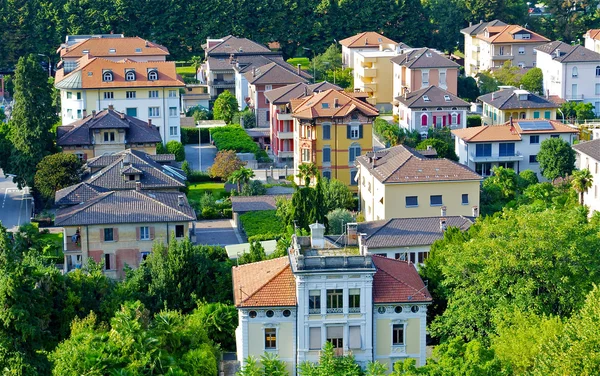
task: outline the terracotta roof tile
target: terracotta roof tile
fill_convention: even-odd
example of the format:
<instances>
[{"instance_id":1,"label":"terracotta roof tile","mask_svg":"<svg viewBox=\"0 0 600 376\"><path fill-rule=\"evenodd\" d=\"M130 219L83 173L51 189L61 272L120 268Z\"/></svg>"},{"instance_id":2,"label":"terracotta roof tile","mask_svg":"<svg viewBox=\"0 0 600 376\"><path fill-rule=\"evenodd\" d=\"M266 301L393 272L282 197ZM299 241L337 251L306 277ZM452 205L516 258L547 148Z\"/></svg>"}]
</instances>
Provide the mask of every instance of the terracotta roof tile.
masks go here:
<instances>
[{"instance_id":1,"label":"terracotta roof tile","mask_svg":"<svg viewBox=\"0 0 600 376\"><path fill-rule=\"evenodd\" d=\"M377 270L373 278L373 303L430 302L432 298L427 288L413 265L406 261L397 260L375 255L371 257Z\"/></svg>"},{"instance_id":2,"label":"terracotta roof tile","mask_svg":"<svg viewBox=\"0 0 600 376\"><path fill-rule=\"evenodd\" d=\"M417 49L413 49L390 59L393 63L413 69L428 68L458 68L459 64L447 58L435 50L428 48L421 48Z\"/></svg>"},{"instance_id":3,"label":"terracotta roof tile","mask_svg":"<svg viewBox=\"0 0 600 376\"><path fill-rule=\"evenodd\" d=\"M296 289L295 280L290 266L288 257L284 256L279 258L233 267L232 273L234 289L234 302L237 307L296 306Z\"/></svg>"},{"instance_id":4,"label":"terracotta roof tile","mask_svg":"<svg viewBox=\"0 0 600 376\"><path fill-rule=\"evenodd\" d=\"M591 29L586 32L585 37L589 37L595 40L600 40L600 29Z\"/></svg>"},{"instance_id":5,"label":"terracotta roof tile","mask_svg":"<svg viewBox=\"0 0 600 376\"><path fill-rule=\"evenodd\" d=\"M477 35L477 38L492 43L518 43L522 44L533 43L547 42L551 41L547 38L530 30L524 28L518 25L507 25L505 26L489 26L483 30ZM523 31L530 33L531 35L530 39L514 39L512 35ZM495 33L487 38L485 35L485 30L487 29L491 33Z\"/></svg>"},{"instance_id":6,"label":"terracotta roof tile","mask_svg":"<svg viewBox=\"0 0 600 376\"><path fill-rule=\"evenodd\" d=\"M448 91L432 85L426 88L417 90L406 94L406 96L395 97L395 99L410 108L445 107L465 107L469 108L470 104Z\"/></svg>"},{"instance_id":7,"label":"terracotta roof tile","mask_svg":"<svg viewBox=\"0 0 600 376\"><path fill-rule=\"evenodd\" d=\"M291 99L298 99L314 93L331 89L338 90L342 90L342 88L338 86L325 81L314 84L309 84L300 82L298 83L288 85L265 92L265 95L271 104L285 104L289 103Z\"/></svg>"},{"instance_id":8,"label":"terracotta roof tile","mask_svg":"<svg viewBox=\"0 0 600 376\"><path fill-rule=\"evenodd\" d=\"M339 41L341 45L351 48L363 48L367 47L378 48L380 44L398 44L398 43L376 32L363 32ZM400 43L402 48L409 48L406 44Z\"/></svg>"},{"instance_id":9,"label":"terracotta roof tile","mask_svg":"<svg viewBox=\"0 0 600 376\"><path fill-rule=\"evenodd\" d=\"M475 24L463 29L461 29L461 33L466 34L473 36L474 36L478 34L486 28L484 27L491 26L506 26L506 23L503 22L498 20L492 20L494 21L486 22L481 22L477 24Z\"/></svg>"},{"instance_id":10,"label":"terracotta roof tile","mask_svg":"<svg viewBox=\"0 0 600 376\"><path fill-rule=\"evenodd\" d=\"M61 50L60 54L62 58L68 57L73 58L78 58L88 53L96 57L144 56L146 58L149 56L168 56L169 53L166 47L143 39L139 37L111 38L92 38L88 39L67 47ZM109 51L114 49L114 53ZM83 51L87 51L85 54Z\"/></svg>"},{"instance_id":11,"label":"terracotta roof tile","mask_svg":"<svg viewBox=\"0 0 600 376\"><path fill-rule=\"evenodd\" d=\"M483 142L506 141L521 141L521 134L533 134L556 133L578 133L578 130L563 124L558 121L539 119L519 119L513 121L512 128L509 121L503 124L467 128L463 129L452 130L452 133L463 140L469 142ZM520 123L524 124L533 122L547 122L553 128L545 129L528 130L526 126L525 130L521 128Z\"/></svg>"},{"instance_id":12,"label":"terracotta roof tile","mask_svg":"<svg viewBox=\"0 0 600 376\"><path fill-rule=\"evenodd\" d=\"M317 93L303 99L302 103L294 102L291 101L293 110L293 117L304 119L312 119L318 117L345 117L355 110L358 110L366 116L377 116L379 113L377 109L371 105L353 96L348 94L341 90L335 90L332 89ZM334 105L336 98L338 103L337 107Z\"/></svg>"}]
</instances>

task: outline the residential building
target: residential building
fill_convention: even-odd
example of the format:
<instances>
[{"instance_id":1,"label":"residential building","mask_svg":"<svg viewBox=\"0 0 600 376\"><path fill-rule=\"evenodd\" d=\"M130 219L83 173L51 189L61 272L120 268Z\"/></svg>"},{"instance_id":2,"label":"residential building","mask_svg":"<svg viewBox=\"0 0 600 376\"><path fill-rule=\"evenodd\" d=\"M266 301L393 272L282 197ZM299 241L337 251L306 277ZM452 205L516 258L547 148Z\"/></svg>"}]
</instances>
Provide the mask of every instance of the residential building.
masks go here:
<instances>
[{"instance_id":1,"label":"residential building","mask_svg":"<svg viewBox=\"0 0 600 376\"><path fill-rule=\"evenodd\" d=\"M410 131L418 131L422 136L427 137L428 131L431 128L451 127L453 129L466 127L466 122L467 114L470 109L470 104L451 93L436 86L431 86L413 92L405 91L404 95L395 98L395 111L399 117L399 126Z\"/></svg>"},{"instance_id":2,"label":"residential building","mask_svg":"<svg viewBox=\"0 0 600 376\"><path fill-rule=\"evenodd\" d=\"M317 92L324 91L329 89L342 90L339 86L324 81L316 84L309 84L302 82L292 84L265 92L264 95L269 103L270 125L270 134L272 151L274 156L280 161L293 159L294 143L294 122L292 118L290 102L293 99L299 99Z\"/></svg>"},{"instance_id":3,"label":"residential building","mask_svg":"<svg viewBox=\"0 0 600 376\"><path fill-rule=\"evenodd\" d=\"M55 86L60 92L62 125L68 125L84 117L83 113L99 112L108 109L111 104L114 109L158 127L163 143L173 140L180 141L180 98L179 89L185 86L181 77L177 75L174 61L155 61L139 62L128 60L111 61L106 59L93 57L88 54L77 60L77 67L69 72L65 72L64 68L57 71L55 79Z\"/></svg>"},{"instance_id":4,"label":"residential building","mask_svg":"<svg viewBox=\"0 0 600 376\"><path fill-rule=\"evenodd\" d=\"M439 217L443 208L448 216L478 216L477 210L473 214L473 207L479 208L481 176L468 167L447 159L439 158L433 159L425 157L412 149L401 145L362 155L356 159L359 177L359 197L360 207L366 221L383 220L396 218Z\"/></svg>"},{"instance_id":5,"label":"residential building","mask_svg":"<svg viewBox=\"0 0 600 376\"><path fill-rule=\"evenodd\" d=\"M210 106L209 103L210 99L210 95L207 90L208 90L206 85L196 84L185 84L184 94L180 94L181 100L181 110L184 114L189 110L194 107L198 107L202 109L209 110Z\"/></svg>"},{"instance_id":6,"label":"residential building","mask_svg":"<svg viewBox=\"0 0 600 376\"><path fill-rule=\"evenodd\" d=\"M190 229L189 223L196 220L195 212L188 203L184 194L179 192L147 191L135 190L101 191L89 189L87 197L82 197L80 201L57 210L54 225L63 227L64 243L64 273L87 265L90 259L101 264L106 275L114 279L124 279L126 267L136 268L151 253L155 241L167 243L173 239L179 240L187 237Z\"/></svg>"},{"instance_id":7,"label":"residential building","mask_svg":"<svg viewBox=\"0 0 600 376\"><path fill-rule=\"evenodd\" d=\"M492 20L494 21L486 22L480 21L479 23L474 25L470 22L469 27L462 29L461 32L464 36L464 62L465 74L468 76L475 76L480 70L480 55L481 49L479 41L480 41L477 37L478 34L482 33L485 28L489 26L507 26L507 24L498 20Z\"/></svg>"},{"instance_id":8,"label":"residential building","mask_svg":"<svg viewBox=\"0 0 600 376\"><path fill-rule=\"evenodd\" d=\"M600 53L588 49L580 45L573 46L563 42L555 41L537 47L537 66L543 71L543 84L546 95L558 97L568 101L580 101L594 105L596 114L600 116Z\"/></svg>"},{"instance_id":9,"label":"residential building","mask_svg":"<svg viewBox=\"0 0 600 376\"><path fill-rule=\"evenodd\" d=\"M537 156L542 142L549 138L560 138L572 145L577 136L579 130L554 120L513 119L503 124L475 127L453 130L455 138L455 150L460 162L483 176L491 176L493 167L500 166L513 169L518 173L525 170L531 170L538 174L538 178L542 180Z\"/></svg>"},{"instance_id":10,"label":"residential building","mask_svg":"<svg viewBox=\"0 0 600 376\"><path fill-rule=\"evenodd\" d=\"M302 73L300 68L295 69L290 65L286 63L287 67L277 63L273 62L272 63L252 69L243 75L249 84L249 94L250 100L248 104L255 114L257 127L270 127L270 105L268 100L265 96L265 92L295 83L307 83L308 81Z\"/></svg>"},{"instance_id":11,"label":"residential building","mask_svg":"<svg viewBox=\"0 0 600 376\"><path fill-rule=\"evenodd\" d=\"M465 67L470 66L469 74L474 75L480 71L492 70L501 67L507 60L511 65L526 69L531 68L536 66L536 48L550 41L548 39L532 31L517 25L487 25L476 35L478 52L476 56L480 59L476 62L472 56L469 60L465 56ZM465 31L465 40L470 38ZM473 45L471 45L471 52L473 49Z\"/></svg>"},{"instance_id":12,"label":"residential building","mask_svg":"<svg viewBox=\"0 0 600 376\"><path fill-rule=\"evenodd\" d=\"M482 119L483 125L503 124L512 118L515 119L537 119L556 120L556 114L557 110L560 106L554 102L525 90L512 87L507 87L489 94L483 95L477 99L483 103L483 114Z\"/></svg>"},{"instance_id":13,"label":"residential building","mask_svg":"<svg viewBox=\"0 0 600 376\"><path fill-rule=\"evenodd\" d=\"M338 42L342 47L342 63L344 68L354 68L354 52L377 51L381 48L395 50L398 46L402 49L411 48L402 42L399 43L376 32L362 32L344 39Z\"/></svg>"},{"instance_id":14,"label":"residential building","mask_svg":"<svg viewBox=\"0 0 600 376\"><path fill-rule=\"evenodd\" d=\"M584 36L585 39L584 44L585 48L595 52L600 53L600 29L589 29Z\"/></svg>"},{"instance_id":15,"label":"residential building","mask_svg":"<svg viewBox=\"0 0 600 376\"><path fill-rule=\"evenodd\" d=\"M109 109L97 113L93 113L69 125L57 127L57 146L61 147L63 152L76 155L79 159L83 161L106 154L110 154L128 149L140 150L148 154L156 154L156 145L162 142L158 129L150 123L142 121L134 117Z\"/></svg>"},{"instance_id":16,"label":"residential building","mask_svg":"<svg viewBox=\"0 0 600 376\"><path fill-rule=\"evenodd\" d=\"M457 95L457 84L459 64L447 58L440 52L429 48L408 49L401 54L391 59L393 66L393 92L395 97L404 95L407 90L410 93L416 91L432 86L436 86L447 91L453 95Z\"/></svg>"},{"instance_id":17,"label":"residential building","mask_svg":"<svg viewBox=\"0 0 600 376\"><path fill-rule=\"evenodd\" d=\"M412 265L405 261L390 259L340 247L328 241L324 235L325 225L313 223L311 236L293 236L289 256L233 267L234 302L238 310L238 327L236 331L237 356L243 365L248 356L261 357L265 352L275 354L284 362L290 375L297 375L297 366L303 362L318 362L323 344L329 341L338 355L352 354L363 369L369 361L379 361L391 370L396 362L412 357L420 367L426 363L426 310L432 299L425 285Z\"/></svg>"},{"instance_id":18,"label":"residential building","mask_svg":"<svg viewBox=\"0 0 600 376\"><path fill-rule=\"evenodd\" d=\"M369 51L354 51L354 90L368 94L368 102L382 111L389 111L392 109L393 93L393 64L390 59L400 54L400 50L386 48L381 50Z\"/></svg>"},{"instance_id":19,"label":"residential building","mask_svg":"<svg viewBox=\"0 0 600 376\"><path fill-rule=\"evenodd\" d=\"M588 169L592 175L592 185L583 195L583 204L589 208L591 215L595 212L600 212L600 200L599 195L600 187L600 172L599 168L600 160L600 139L594 139L594 140L582 142L573 146L573 148L577 154L577 167L579 170Z\"/></svg>"},{"instance_id":20,"label":"residential building","mask_svg":"<svg viewBox=\"0 0 600 376\"><path fill-rule=\"evenodd\" d=\"M357 170L354 164L357 157L364 153L372 150L373 146L372 128L374 119L379 115L377 109L351 93L332 89L317 93L304 98L291 100L292 117L294 121L294 171L298 171L299 165L305 163L315 163L323 177L337 179L349 185L352 191L356 191L356 176ZM299 177L297 182L301 184Z\"/></svg>"}]
</instances>

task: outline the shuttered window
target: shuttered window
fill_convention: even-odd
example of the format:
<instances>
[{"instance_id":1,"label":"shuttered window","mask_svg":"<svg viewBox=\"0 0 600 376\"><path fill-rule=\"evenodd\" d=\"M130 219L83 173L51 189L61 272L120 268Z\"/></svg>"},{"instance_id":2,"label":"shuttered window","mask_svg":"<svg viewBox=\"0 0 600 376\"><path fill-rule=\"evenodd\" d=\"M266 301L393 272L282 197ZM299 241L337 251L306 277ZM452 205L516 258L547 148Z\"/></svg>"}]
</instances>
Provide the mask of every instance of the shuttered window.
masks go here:
<instances>
[{"instance_id":1,"label":"shuttered window","mask_svg":"<svg viewBox=\"0 0 600 376\"><path fill-rule=\"evenodd\" d=\"M324 147L323 150L323 163L330 163L331 161L331 149L328 147Z\"/></svg>"},{"instance_id":2,"label":"shuttered window","mask_svg":"<svg viewBox=\"0 0 600 376\"><path fill-rule=\"evenodd\" d=\"M329 140L331 137L331 124L329 123L324 123L322 124L323 134L323 140Z\"/></svg>"},{"instance_id":3,"label":"shuttered window","mask_svg":"<svg viewBox=\"0 0 600 376\"><path fill-rule=\"evenodd\" d=\"M321 327L313 327L309 328L309 349L312 350L320 350L322 345L321 340Z\"/></svg>"},{"instance_id":4,"label":"shuttered window","mask_svg":"<svg viewBox=\"0 0 600 376\"><path fill-rule=\"evenodd\" d=\"M361 330L360 326L350 326L349 329L349 348L354 349L360 349L361 347Z\"/></svg>"}]
</instances>

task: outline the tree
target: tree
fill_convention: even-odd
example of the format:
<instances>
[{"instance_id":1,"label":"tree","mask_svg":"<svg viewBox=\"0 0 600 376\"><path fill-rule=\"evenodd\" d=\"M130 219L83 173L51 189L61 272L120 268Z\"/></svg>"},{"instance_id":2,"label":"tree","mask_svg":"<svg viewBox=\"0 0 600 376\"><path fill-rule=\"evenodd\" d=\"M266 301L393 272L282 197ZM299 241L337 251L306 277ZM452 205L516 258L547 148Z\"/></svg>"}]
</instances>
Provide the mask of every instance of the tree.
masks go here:
<instances>
[{"instance_id":1,"label":"tree","mask_svg":"<svg viewBox=\"0 0 600 376\"><path fill-rule=\"evenodd\" d=\"M336 235L340 235L345 233L345 228L347 224L355 221L355 219L351 212L345 209L335 209L327 214L327 218L329 226L329 234Z\"/></svg>"},{"instance_id":2,"label":"tree","mask_svg":"<svg viewBox=\"0 0 600 376\"><path fill-rule=\"evenodd\" d=\"M0 122L0 169L5 170L3 171L8 171L8 165L12 150L13 146L12 145L10 133L11 129L8 123Z\"/></svg>"},{"instance_id":3,"label":"tree","mask_svg":"<svg viewBox=\"0 0 600 376\"><path fill-rule=\"evenodd\" d=\"M458 96L464 100L470 102L475 102L479 96L479 89L476 80L472 77L467 77L460 75L457 82Z\"/></svg>"},{"instance_id":4,"label":"tree","mask_svg":"<svg viewBox=\"0 0 600 376\"><path fill-rule=\"evenodd\" d=\"M575 108L577 120L581 121L582 120L591 119L595 118L594 107L591 103L585 102L578 102Z\"/></svg>"},{"instance_id":5,"label":"tree","mask_svg":"<svg viewBox=\"0 0 600 376\"><path fill-rule=\"evenodd\" d=\"M258 364L256 357L250 356L245 359L245 364L241 368L236 374L236 376L263 376L263 372Z\"/></svg>"},{"instance_id":6,"label":"tree","mask_svg":"<svg viewBox=\"0 0 600 376\"><path fill-rule=\"evenodd\" d=\"M587 193L588 189L592 187L593 183L593 177L588 168L581 170L577 170L573 172L571 183L573 187L579 195L579 203L584 206L584 193Z\"/></svg>"},{"instance_id":7,"label":"tree","mask_svg":"<svg viewBox=\"0 0 600 376\"><path fill-rule=\"evenodd\" d=\"M477 77L479 90L481 95L484 95L498 90L498 86L499 84L496 78L488 71L478 72Z\"/></svg>"},{"instance_id":8,"label":"tree","mask_svg":"<svg viewBox=\"0 0 600 376\"><path fill-rule=\"evenodd\" d=\"M218 152L216 156L212 166L208 170L210 176L214 178L215 177L220 177L223 181L227 181L233 173L241 168L245 165L239 158L233 150L223 150Z\"/></svg>"},{"instance_id":9,"label":"tree","mask_svg":"<svg viewBox=\"0 0 600 376\"><path fill-rule=\"evenodd\" d=\"M540 146L540 149L537 155L537 160L540 166L542 176L552 181L559 177L564 177L568 175L573 171L575 164L575 152L568 143L560 138L550 138L543 141Z\"/></svg>"},{"instance_id":10,"label":"tree","mask_svg":"<svg viewBox=\"0 0 600 376\"><path fill-rule=\"evenodd\" d=\"M524 170L519 173L518 183L519 189L522 192L530 186L539 183L539 180L537 175L534 171L530 170Z\"/></svg>"},{"instance_id":11,"label":"tree","mask_svg":"<svg viewBox=\"0 0 600 376\"><path fill-rule=\"evenodd\" d=\"M338 48L337 43L333 43L321 54L315 56L313 61L315 73L314 81L317 82L317 77L324 79L327 71L331 71L342 68L342 56L341 52Z\"/></svg>"},{"instance_id":12,"label":"tree","mask_svg":"<svg viewBox=\"0 0 600 376\"><path fill-rule=\"evenodd\" d=\"M387 366L383 364L376 361L372 362L368 362L365 375L368 376L384 376L388 374L387 370Z\"/></svg>"},{"instance_id":13,"label":"tree","mask_svg":"<svg viewBox=\"0 0 600 376\"><path fill-rule=\"evenodd\" d=\"M209 339L215 343L220 345L220 348L225 351L235 351L235 330L238 324L238 315L237 310L234 306L221 303L199 303L195 313L200 321L204 323L204 328Z\"/></svg>"},{"instance_id":14,"label":"tree","mask_svg":"<svg viewBox=\"0 0 600 376\"><path fill-rule=\"evenodd\" d=\"M319 174L317 166L313 163L303 163L299 165L297 177L302 181L304 181L304 186L306 187L310 186L310 183L313 178Z\"/></svg>"},{"instance_id":15,"label":"tree","mask_svg":"<svg viewBox=\"0 0 600 376\"><path fill-rule=\"evenodd\" d=\"M331 342L325 342L322 349L320 357L319 364L315 364L308 362L304 362L299 365L299 375L304 376L336 375L357 376L361 375L361 369L355 361L353 355L341 356L336 356L335 353L334 348Z\"/></svg>"},{"instance_id":16,"label":"tree","mask_svg":"<svg viewBox=\"0 0 600 376\"><path fill-rule=\"evenodd\" d=\"M241 167L238 169L231 173L228 179L228 181L232 183L237 184L238 193L241 193L242 189L242 185L247 184L255 175L253 170L245 167Z\"/></svg>"},{"instance_id":17,"label":"tree","mask_svg":"<svg viewBox=\"0 0 600 376\"><path fill-rule=\"evenodd\" d=\"M240 194L242 196L254 196L263 195L267 194L267 189L263 183L259 180L252 180L247 183L243 185L242 190Z\"/></svg>"},{"instance_id":18,"label":"tree","mask_svg":"<svg viewBox=\"0 0 600 376\"><path fill-rule=\"evenodd\" d=\"M40 66L37 60L32 54L28 56L20 58L15 73L15 90L14 99L15 103L10 124L13 130L10 134L13 147L5 173L11 173L16 175L15 181L21 188L24 182L29 186L33 186L36 167L43 157L51 153L53 149L53 137L51 133L52 125L58 120L52 104L52 89L48 82L47 75Z\"/></svg>"},{"instance_id":19,"label":"tree","mask_svg":"<svg viewBox=\"0 0 600 376\"><path fill-rule=\"evenodd\" d=\"M455 152L453 147L445 141L440 139L432 138L427 138L419 143L416 148L418 150L427 150L427 147L430 146L437 151L437 158L446 158L454 161L458 161L458 157Z\"/></svg>"},{"instance_id":20,"label":"tree","mask_svg":"<svg viewBox=\"0 0 600 376\"><path fill-rule=\"evenodd\" d=\"M396 146L398 143L401 130L398 124L391 124L386 120L379 117L375 119L373 126L375 134L379 137L380 140L384 142L388 146Z\"/></svg>"},{"instance_id":21,"label":"tree","mask_svg":"<svg viewBox=\"0 0 600 376\"><path fill-rule=\"evenodd\" d=\"M521 78L520 67L512 65L511 61L505 61L505 63L499 68L493 71L493 75L496 79L500 85L514 86L518 88Z\"/></svg>"},{"instance_id":22,"label":"tree","mask_svg":"<svg viewBox=\"0 0 600 376\"><path fill-rule=\"evenodd\" d=\"M170 154L174 154L175 156L175 160L179 162L184 161L185 159L185 149L182 143L174 140L170 140L172 141L167 142L166 147L167 153Z\"/></svg>"},{"instance_id":23,"label":"tree","mask_svg":"<svg viewBox=\"0 0 600 376\"><path fill-rule=\"evenodd\" d=\"M261 363L263 367L263 371L265 376L288 376L289 372L287 371L285 362L281 361L276 354L270 353L266 353L261 356Z\"/></svg>"},{"instance_id":24,"label":"tree","mask_svg":"<svg viewBox=\"0 0 600 376\"><path fill-rule=\"evenodd\" d=\"M233 117L238 111L238 103L236 97L228 90L226 90L220 94L215 101L213 107L213 113L214 119L219 120L223 120L229 125L232 121Z\"/></svg>"},{"instance_id":25,"label":"tree","mask_svg":"<svg viewBox=\"0 0 600 376\"><path fill-rule=\"evenodd\" d=\"M78 158L74 154L60 153L45 156L38 164L34 179L36 189L47 203L52 203L56 191L77 183L81 181L82 165Z\"/></svg>"},{"instance_id":26,"label":"tree","mask_svg":"<svg viewBox=\"0 0 600 376\"><path fill-rule=\"evenodd\" d=\"M536 94L543 94L543 71L539 68L535 67L526 72L521 78L520 83L524 89Z\"/></svg>"},{"instance_id":27,"label":"tree","mask_svg":"<svg viewBox=\"0 0 600 376\"><path fill-rule=\"evenodd\" d=\"M347 185L336 179L323 179L323 187L324 203L326 212L329 212L335 209L341 208L350 210L354 210L355 203L354 202L354 198L352 193Z\"/></svg>"},{"instance_id":28,"label":"tree","mask_svg":"<svg viewBox=\"0 0 600 376\"><path fill-rule=\"evenodd\" d=\"M232 123L237 124L244 125L242 126L246 129L251 128L255 128L256 126L256 119L255 114L249 109L251 108L247 108L243 111L238 112L233 116L232 120Z\"/></svg>"},{"instance_id":29,"label":"tree","mask_svg":"<svg viewBox=\"0 0 600 376\"><path fill-rule=\"evenodd\" d=\"M254 241L250 243L250 248L248 253L244 252L237 260L239 265L241 265L261 261L266 260L267 258L264 248L259 241Z\"/></svg>"}]
</instances>

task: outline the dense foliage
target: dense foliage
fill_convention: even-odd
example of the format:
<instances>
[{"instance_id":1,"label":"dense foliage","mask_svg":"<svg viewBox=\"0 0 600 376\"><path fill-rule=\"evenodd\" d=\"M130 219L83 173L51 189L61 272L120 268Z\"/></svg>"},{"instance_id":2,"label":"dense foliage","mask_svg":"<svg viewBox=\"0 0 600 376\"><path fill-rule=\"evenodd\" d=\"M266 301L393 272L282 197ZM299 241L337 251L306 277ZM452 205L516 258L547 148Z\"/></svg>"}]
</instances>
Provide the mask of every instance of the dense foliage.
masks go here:
<instances>
[{"instance_id":1,"label":"dense foliage","mask_svg":"<svg viewBox=\"0 0 600 376\"><path fill-rule=\"evenodd\" d=\"M220 178L224 181L227 181L235 171L237 171L241 168L243 168L244 164L239 158L233 150L223 150L218 152L215 158L212 166L208 170L210 177L216 178Z\"/></svg>"},{"instance_id":2,"label":"dense foliage","mask_svg":"<svg viewBox=\"0 0 600 376\"><path fill-rule=\"evenodd\" d=\"M263 211L254 211L241 214L239 218L246 234L248 238L260 235L262 240L275 239L281 236L285 231L285 225L277 218L275 210L267 210Z\"/></svg>"},{"instance_id":3,"label":"dense foliage","mask_svg":"<svg viewBox=\"0 0 600 376\"><path fill-rule=\"evenodd\" d=\"M45 157L38 163L36 172L34 177L34 181L36 189L44 200L49 204L53 203L55 192L61 189L77 183L81 181L82 163L75 154L57 153Z\"/></svg>"},{"instance_id":4,"label":"dense foliage","mask_svg":"<svg viewBox=\"0 0 600 376\"><path fill-rule=\"evenodd\" d=\"M175 156L175 160L179 162L186 160L185 159L185 149L182 143L174 140L170 140L166 145L166 150L168 154L174 154Z\"/></svg>"},{"instance_id":5,"label":"dense foliage","mask_svg":"<svg viewBox=\"0 0 600 376\"><path fill-rule=\"evenodd\" d=\"M559 177L565 177L570 174L574 170L576 157L575 152L571 147L570 143L559 138L550 138L543 141L540 146L540 149L537 155L537 160L540 166L541 173L546 179L553 180L557 179Z\"/></svg>"},{"instance_id":6,"label":"dense foliage","mask_svg":"<svg viewBox=\"0 0 600 376\"><path fill-rule=\"evenodd\" d=\"M223 127L211 128L210 133L214 141L215 145L219 151L228 150L232 150L239 153L254 153L256 158L260 162L267 161L268 157L265 151L260 148L245 131L238 124Z\"/></svg>"},{"instance_id":7,"label":"dense foliage","mask_svg":"<svg viewBox=\"0 0 600 376\"><path fill-rule=\"evenodd\" d=\"M238 105L236 97L228 90L226 90L220 94L215 101L213 107L213 116L215 120L224 120L227 124L231 123L234 116L238 111Z\"/></svg>"}]
</instances>

